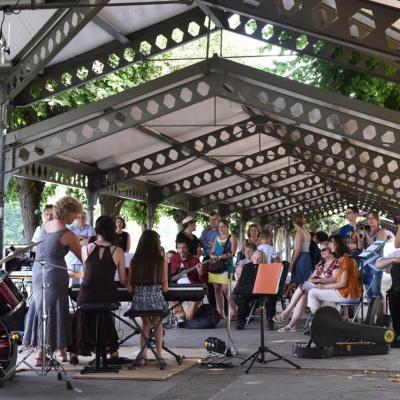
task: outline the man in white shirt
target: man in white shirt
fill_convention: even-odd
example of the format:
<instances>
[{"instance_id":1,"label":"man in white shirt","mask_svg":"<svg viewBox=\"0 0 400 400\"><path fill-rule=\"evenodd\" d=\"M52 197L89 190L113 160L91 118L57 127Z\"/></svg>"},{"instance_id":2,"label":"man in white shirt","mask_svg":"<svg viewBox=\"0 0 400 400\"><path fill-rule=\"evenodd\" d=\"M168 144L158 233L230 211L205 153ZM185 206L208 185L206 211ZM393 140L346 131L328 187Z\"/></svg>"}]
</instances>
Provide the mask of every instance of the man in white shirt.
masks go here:
<instances>
[{"instance_id":1,"label":"man in white shirt","mask_svg":"<svg viewBox=\"0 0 400 400\"><path fill-rule=\"evenodd\" d=\"M90 225L86 224L87 212L83 212L78 214L76 219L75 224L70 225L68 228L77 236L79 240L81 245L86 245L91 237L96 235L94 228ZM81 273L85 270L81 262L71 250L65 257L67 267L77 273ZM71 284L79 283L82 281L82 277L72 281Z\"/></svg>"},{"instance_id":2,"label":"man in white shirt","mask_svg":"<svg viewBox=\"0 0 400 400\"><path fill-rule=\"evenodd\" d=\"M38 242L40 237L40 232L43 225L44 224L49 221L53 219L53 205L51 204L47 204L44 209L42 215L43 224L38 226L35 231L31 241L34 243ZM35 248L32 250L35 251Z\"/></svg>"}]
</instances>

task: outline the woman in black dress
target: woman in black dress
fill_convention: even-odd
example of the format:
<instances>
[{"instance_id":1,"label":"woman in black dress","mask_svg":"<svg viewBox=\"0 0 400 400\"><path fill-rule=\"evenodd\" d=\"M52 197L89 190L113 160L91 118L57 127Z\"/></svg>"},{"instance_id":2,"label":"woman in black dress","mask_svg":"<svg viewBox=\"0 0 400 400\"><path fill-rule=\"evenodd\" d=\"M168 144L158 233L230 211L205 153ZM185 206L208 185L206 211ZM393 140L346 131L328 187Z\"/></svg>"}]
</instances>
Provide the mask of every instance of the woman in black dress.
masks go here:
<instances>
[{"instance_id":1,"label":"woman in black dress","mask_svg":"<svg viewBox=\"0 0 400 400\"><path fill-rule=\"evenodd\" d=\"M115 245L115 227L113 219L107 216L102 216L97 219L95 226L95 230L97 235L96 240L82 248L82 259L85 266L83 282L82 282L77 301L78 305L90 303L117 303L117 287L114 279L116 270L118 268L119 279L120 283L125 285L127 281L125 270L125 263L123 250ZM73 342L69 349L70 350L70 364L78 364L78 355L90 356L95 349L96 327L96 317L95 313L86 313L79 310L75 314L73 322ZM118 338L113 320L111 314L107 314L104 321L105 327L106 347L112 358L118 358Z\"/></svg>"},{"instance_id":2,"label":"woman in black dress","mask_svg":"<svg viewBox=\"0 0 400 400\"><path fill-rule=\"evenodd\" d=\"M117 239L117 245L122 248L125 253L128 253L130 249L131 245L131 239L129 233L123 230L126 226L125 220L121 217L117 217L116 219L115 226L115 232Z\"/></svg>"}]
</instances>

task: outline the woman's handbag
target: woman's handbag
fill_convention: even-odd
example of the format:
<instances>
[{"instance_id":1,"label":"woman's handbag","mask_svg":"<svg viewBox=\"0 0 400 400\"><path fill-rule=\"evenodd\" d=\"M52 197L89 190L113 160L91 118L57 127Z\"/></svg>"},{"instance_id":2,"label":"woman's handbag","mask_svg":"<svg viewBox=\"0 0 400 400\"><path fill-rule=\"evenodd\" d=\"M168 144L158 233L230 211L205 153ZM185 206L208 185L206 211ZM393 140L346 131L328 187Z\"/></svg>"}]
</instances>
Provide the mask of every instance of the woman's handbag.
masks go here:
<instances>
[{"instance_id":1,"label":"woman's handbag","mask_svg":"<svg viewBox=\"0 0 400 400\"><path fill-rule=\"evenodd\" d=\"M219 274L224 272L226 268L226 259L214 258L212 258L208 260L208 264L207 268L208 272L216 274ZM227 246L229 242L231 235L229 235L224 245L222 254L226 254Z\"/></svg>"}]
</instances>

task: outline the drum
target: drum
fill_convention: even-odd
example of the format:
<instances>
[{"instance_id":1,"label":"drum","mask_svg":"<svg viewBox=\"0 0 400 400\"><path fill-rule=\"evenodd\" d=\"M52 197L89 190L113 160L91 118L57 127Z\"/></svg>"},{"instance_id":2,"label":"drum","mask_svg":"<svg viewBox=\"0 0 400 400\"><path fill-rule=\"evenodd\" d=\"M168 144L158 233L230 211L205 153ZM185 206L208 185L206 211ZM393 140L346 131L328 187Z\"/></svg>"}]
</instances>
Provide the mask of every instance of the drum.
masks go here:
<instances>
[{"instance_id":1,"label":"drum","mask_svg":"<svg viewBox=\"0 0 400 400\"><path fill-rule=\"evenodd\" d=\"M0 320L12 314L20 308L24 303L24 297L20 291L17 288L14 283L8 275L0 276Z\"/></svg>"},{"instance_id":2,"label":"drum","mask_svg":"<svg viewBox=\"0 0 400 400\"><path fill-rule=\"evenodd\" d=\"M11 379L15 372L14 370L17 360L17 353L18 346L16 341L12 339L12 334L8 331L6 326L0 322L0 387L2 386L2 382L6 379Z\"/></svg>"}]
</instances>

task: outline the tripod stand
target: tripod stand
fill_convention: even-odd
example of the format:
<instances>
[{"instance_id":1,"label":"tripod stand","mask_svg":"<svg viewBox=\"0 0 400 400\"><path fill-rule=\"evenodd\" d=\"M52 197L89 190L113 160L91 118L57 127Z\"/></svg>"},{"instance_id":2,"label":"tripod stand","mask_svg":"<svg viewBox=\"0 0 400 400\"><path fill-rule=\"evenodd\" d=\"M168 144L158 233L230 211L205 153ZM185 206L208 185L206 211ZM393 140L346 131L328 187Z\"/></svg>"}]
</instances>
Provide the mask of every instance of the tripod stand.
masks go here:
<instances>
[{"instance_id":1,"label":"tripod stand","mask_svg":"<svg viewBox=\"0 0 400 400\"><path fill-rule=\"evenodd\" d=\"M302 368L297 364L293 363L293 362L274 351L265 346L265 306L266 300L265 295L260 302L261 318L260 335L261 333L260 342L260 346L257 351L252 354L243 361L242 361L240 365L244 365L247 362L251 360L250 364L244 373L248 374L251 368L256 361L262 364L265 364L269 362L275 361L282 360L295 367L298 369ZM272 359L266 360L265 353L269 353L276 357Z\"/></svg>"},{"instance_id":2,"label":"tripod stand","mask_svg":"<svg viewBox=\"0 0 400 400\"><path fill-rule=\"evenodd\" d=\"M245 372L247 375L256 361L263 364L274 361L282 360L295 367L300 369L301 367L274 351L265 346L265 311L266 295L271 294L275 294L278 292L279 284L283 269L282 263L272 263L270 264L259 264L253 291L252 291L254 295L261 295L260 307L261 311L260 342L260 348L252 354L239 364L242 365L251 360L249 367L248 367ZM267 361L264 353L269 353L276 357Z\"/></svg>"},{"instance_id":3,"label":"tripod stand","mask_svg":"<svg viewBox=\"0 0 400 400\"><path fill-rule=\"evenodd\" d=\"M45 280L45 268L46 262L42 260L40 262L42 274L41 295L42 304L41 305L41 320L42 324L41 329L42 338L41 343L38 347L39 347L41 355L41 365L40 369L36 369L27 361L28 357L36 351L36 348L32 347L24 357L9 371L7 375L11 375L21 364L24 364L39 376L46 376L53 368L57 373L57 379L65 381L67 390L73 390L76 392L81 393L81 391L73 386L69 377L61 363L54 357L52 349L47 343L47 313L46 308L45 291L48 286ZM64 269L65 267L53 265L54 267Z\"/></svg>"}]
</instances>

